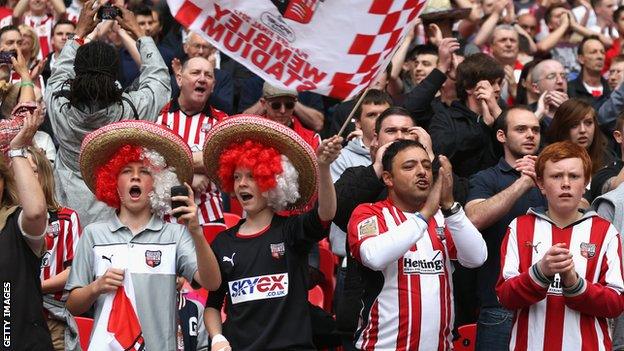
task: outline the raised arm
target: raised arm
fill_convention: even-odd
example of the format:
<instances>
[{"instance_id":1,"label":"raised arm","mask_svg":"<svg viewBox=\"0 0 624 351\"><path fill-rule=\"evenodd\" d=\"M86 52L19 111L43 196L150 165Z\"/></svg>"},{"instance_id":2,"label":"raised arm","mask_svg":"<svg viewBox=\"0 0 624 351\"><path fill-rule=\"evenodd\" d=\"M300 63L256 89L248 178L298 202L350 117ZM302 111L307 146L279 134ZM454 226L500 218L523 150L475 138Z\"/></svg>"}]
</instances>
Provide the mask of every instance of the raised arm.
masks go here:
<instances>
[{"instance_id":1,"label":"raised arm","mask_svg":"<svg viewBox=\"0 0 624 351\"><path fill-rule=\"evenodd\" d=\"M41 256L47 227L47 206L44 194L39 182L31 167L30 163L26 157L13 157L11 160L11 167L13 172L16 192L19 202L22 208L19 219L19 226L26 241L33 252L39 256ZM19 132L11 141L9 145L11 150L23 149L32 142L32 138L43 121L43 116L41 108L37 108L34 112L28 114L24 120L24 124Z\"/></svg>"},{"instance_id":2,"label":"raised arm","mask_svg":"<svg viewBox=\"0 0 624 351\"><path fill-rule=\"evenodd\" d=\"M553 31L552 31L544 38L535 45L538 51L543 53L548 52L557 45L558 42L562 40L565 35L570 27L570 19L569 14L562 17L560 26Z\"/></svg>"},{"instance_id":3,"label":"raised arm","mask_svg":"<svg viewBox=\"0 0 624 351\"><path fill-rule=\"evenodd\" d=\"M342 137L336 135L323 141L319 146L317 150L317 159L319 166L319 175L320 181L318 195L318 214L321 221L332 221L336 213L337 204L336 193L333 183L330 170L330 165L338 156L342 148Z\"/></svg>"},{"instance_id":4,"label":"raised arm","mask_svg":"<svg viewBox=\"0 0 624 351\"><path fill-rule=\"evenodd\" d=\"M158 114L170 99L171 89L169 71L152 38L145 35L145 33L139 26L133 13L125 8L121 8L122 16L117 18L118 22L123 29L136 40L141 64L140 73L136 89L128 92L130 99L136 108L139 118L150 121L154 121L158 118Z\"/></svg>"}]
</instances>

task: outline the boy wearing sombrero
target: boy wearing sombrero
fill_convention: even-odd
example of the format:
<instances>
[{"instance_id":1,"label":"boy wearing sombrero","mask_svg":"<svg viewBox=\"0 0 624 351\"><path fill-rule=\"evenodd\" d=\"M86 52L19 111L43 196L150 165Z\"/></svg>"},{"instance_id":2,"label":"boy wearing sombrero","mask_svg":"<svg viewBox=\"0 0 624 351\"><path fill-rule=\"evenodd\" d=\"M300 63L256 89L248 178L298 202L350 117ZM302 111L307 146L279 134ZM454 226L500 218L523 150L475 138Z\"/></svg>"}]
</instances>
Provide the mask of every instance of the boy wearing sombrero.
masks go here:
<instances>
[{"instance_id":1,"label":"boy wearing sombrero","mask_svg":"<svg viewBox=\"0 0 624 351\"><path fill-rule=\"evenodd\" d=\"M80 315L95 304L95 321L89 350L138 350L142 347L152 350L175 350L176 275L184 276L187 280L196 282L212 291L220 285L220 276L215 257L204 238L198 222L192 189L188 184L192 176L192 164L191 151L181 138L165 128L150 122L140 121L123 121L103 127L88 135L83 141L80 158L81 171L85 182L98 199L117 209L116 214L107 221L86 226L76 253L66 288L70 292L66 308L74 315ZM170 197L170 188L183 182L190 195ZM184 225L164 222L160 217L165 213L175 214ZM171 200L184 202L183 206L171 210Z\"/></svg>"},{"instance_id":2,"label":"boy wearing sombrero","mask_svg":"<svg viewBox=\"0 0 624 351\"><path fill-rule=\"evenodd\" d=\"M233 194L241 204L246 213L246 218L233 227L218 235L212 245L220 266L222 283L217 291L209 294L204 319L212 341L212 350L226 350L230 347L235 350L314 349L307 299L308 253L312 244L327 236L329 225L336 212L336 199L329 166L337 157L341 148L341 138L336 136L322 142L315 154L302 138L286 126L260 117L243 115L225 120L209 131L204 148L204 163L209 177L220 185L223 190ZM317 206L303 214L286 217L276 214L279 210L303 208L313 200L318 188ZM222 329L221 310L225 297L227 318Z\"/></svg>"}]
</instances>

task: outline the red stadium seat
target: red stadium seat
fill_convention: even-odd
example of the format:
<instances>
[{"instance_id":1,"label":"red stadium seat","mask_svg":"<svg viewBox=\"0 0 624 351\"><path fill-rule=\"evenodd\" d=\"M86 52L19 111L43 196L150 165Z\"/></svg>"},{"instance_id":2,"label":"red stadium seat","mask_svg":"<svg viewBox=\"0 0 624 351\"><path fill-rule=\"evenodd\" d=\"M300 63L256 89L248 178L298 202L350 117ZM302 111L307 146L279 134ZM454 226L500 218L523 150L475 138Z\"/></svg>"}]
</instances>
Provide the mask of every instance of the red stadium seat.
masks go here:
<instances>
[{"instance_id":1,"label":"red stadium seat","mask_svg":"<svg viewBox=\"0 0 624 351\"><path fill-rule=\"evenodd\" d=\"M76 324L77 324L80 343L82 350L87 350L88 349L91 333L93 326L94 320L90 318L82 317L75 317Z\"/></svg>"},{"instance_id":2,"label":"red stadium seat","mask_svg":"<svg viewBox=\"0 0 624 351\"><path fill-rule=\"evenodd\" d=\"M476 333L476 324L469 324L467 325L463 325L458 328L459 338L454 341L454 351L475 351Z\"/></svg>"},{"instance_id":3,"label":"red stadium seat","mask_svg":"<svg viewBox=\"0 0 624 351\"><path fill-rule=\"evenodd\" d=\"M312 304L318 307L323 308L324 308L324 296L323 289L319 286L317 285L312 289L308 291L308 301Z\"/></svg>"}]
</instances>

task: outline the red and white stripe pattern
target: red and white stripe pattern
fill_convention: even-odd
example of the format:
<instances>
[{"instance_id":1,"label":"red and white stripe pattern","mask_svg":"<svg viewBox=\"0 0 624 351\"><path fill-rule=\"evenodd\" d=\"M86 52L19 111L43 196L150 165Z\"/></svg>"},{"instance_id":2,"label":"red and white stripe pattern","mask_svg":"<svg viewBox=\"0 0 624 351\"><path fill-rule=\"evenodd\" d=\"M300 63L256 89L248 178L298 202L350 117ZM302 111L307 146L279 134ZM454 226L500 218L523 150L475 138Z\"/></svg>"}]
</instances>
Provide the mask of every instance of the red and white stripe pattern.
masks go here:
<instances>
[{"instance_id":1,"label":"red and white stripe pattern","mask_svg":"<svg viewBox=\"0 0 624 351\"><path fill-rule=\"evenodd\" d=\"M81 229L78 215L74 210L62 207L56 214L57 219L49 223L45 239L46 247L46 252L43 256L41 273L40 277L42 281L49 279L63 272L67 267L71 265L81 232ZM68 296L68 291L50 294L50 296L59 301L66 301Z\"/></svg>"},{"instance_id":2,"label":"red and white stripe pattern","mask_svg":"<svg viewBox=\"0 0 624 351\"><path fill-rule=\"evenodd\" d=\"M203 112L198 113L192 116L188 116L178 108L172 107L172 102L164 108L159 117L157 123L162 124L180 136L186 142L193 152L201 152L205 141L206 133L209 130L220 121L228 117L224 112L210 107L210 115ZM198 206L200 225L206 224L219 219L223 218L223 208L221 194L216 184L210 183L209 189L202 193L195 193L195 202ZM169 216L165 216L165 221L176 223L176 218Z\"/></svg>"},{"instance_id":3,"label":"red and white stripe pattern","mask_svg":"<svg viewBox=\"0 0 624 351\"><path fill-rule=\"evenodd\" d=\"M369 310L368 315L356 334L356 348L363 350L451 350L451 333L454 317L451 273L452 269L450 260L456 258L456 251L449 231L444 228L443 217L430 218L427 232L403 257L383 269L383 286L376 297L370 299L364 298L364 311ZM376 214L379 231L382 235L407 220L406 215L387 200L366 206L366 210L361 211L362 205L354 211L349 226L349 242L355 258L359 261L359 245L369 237L358 238L357 229L358 224L370 218L371 211ZM411 269L405 260L418 261L422 264L437 262L441 265L435 271L423 272L408 271ZM445 240L441 240L438 230L443 230ZM367 300L372 301L372 305L366 306Z\"/></svg>"},{"instance_id":4,"label":"red and white stripe pattern","mask_svg":"<svg viewBox=\"0 0 624 351\"><path fill-rule=\"evenodd\" d=\"M501 303L505 306L517 310L510 343L510 350L611 350L611 342L606 317L618 316L624 307L621 294L624 290L624 282L622 274L621 242L616 229L607 221L597 216L589 216L573 225L562 229L554 225L550 221L535 214L529 214L517 218L509 225L508 232L501 247L501 274L497 287L497 294ZM572 254L575 269L581 279L585 279L585 287L577 296L563 296L558 274L551 286L542 286L530 274L531 266L540 261L548 249L556 243L566 243Z\"/></svg>"},{"instance_id":5,"label":"red and white stripe pattern","mask_svg":"<svg viewBox=\"0 0 624 351\"><path fill-rule=\"evenodd\" d=\"M47 57L51 50L51 35L55 20L53 16L49 14L44 15L46 16L36 16L28 15L24 17L24 24L25 24L33 28L39 39L40 49L37 58L39 60L44 59L42 58Z\"/></svg>"}]
</instances>

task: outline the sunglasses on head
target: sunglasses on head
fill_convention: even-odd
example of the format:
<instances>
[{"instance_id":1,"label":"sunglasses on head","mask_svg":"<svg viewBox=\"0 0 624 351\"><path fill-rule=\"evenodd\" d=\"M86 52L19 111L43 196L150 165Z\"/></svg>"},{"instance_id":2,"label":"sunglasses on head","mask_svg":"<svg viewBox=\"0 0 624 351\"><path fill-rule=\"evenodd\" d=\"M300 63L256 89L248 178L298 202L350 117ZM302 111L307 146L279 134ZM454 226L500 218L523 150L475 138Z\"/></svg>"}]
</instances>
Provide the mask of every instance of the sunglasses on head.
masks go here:
<instances>
[{"instance_id":1,"label":"sunglasses on head","mask_svg":"<svg viewBox=\"0 0 624 351\"><path fill-rule=\"evenodd\" d=\"M285 108L285 109L289 110L294 108L295 104L295 102L293 101L282 102L278 101L273 101L275 102L271 102L270 105L273 110L278 110L280 109L283 104Z\"/></svg>"}]
</instances>

